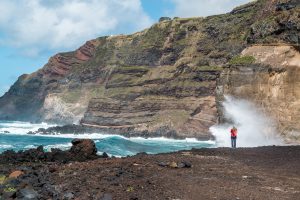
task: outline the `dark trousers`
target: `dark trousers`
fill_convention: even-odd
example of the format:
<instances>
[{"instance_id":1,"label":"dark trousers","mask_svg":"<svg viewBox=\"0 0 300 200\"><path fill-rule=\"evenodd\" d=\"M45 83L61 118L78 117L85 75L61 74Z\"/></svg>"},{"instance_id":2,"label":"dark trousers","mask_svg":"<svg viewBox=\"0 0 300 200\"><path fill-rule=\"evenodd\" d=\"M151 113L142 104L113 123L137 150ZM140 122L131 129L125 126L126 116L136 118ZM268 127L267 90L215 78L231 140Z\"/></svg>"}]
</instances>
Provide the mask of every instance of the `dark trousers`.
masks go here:
<instances>
[{"instance_id":1,"label":"dark trousers","mask_svg":"<svg viewBox=\"0 0 300 200\"><path fill-rule=\"evenodd\" d=\"M236 148L236 139L238 138L234 137L231 137L231 144L232 148Z\"/></svg>"}]
</instances>

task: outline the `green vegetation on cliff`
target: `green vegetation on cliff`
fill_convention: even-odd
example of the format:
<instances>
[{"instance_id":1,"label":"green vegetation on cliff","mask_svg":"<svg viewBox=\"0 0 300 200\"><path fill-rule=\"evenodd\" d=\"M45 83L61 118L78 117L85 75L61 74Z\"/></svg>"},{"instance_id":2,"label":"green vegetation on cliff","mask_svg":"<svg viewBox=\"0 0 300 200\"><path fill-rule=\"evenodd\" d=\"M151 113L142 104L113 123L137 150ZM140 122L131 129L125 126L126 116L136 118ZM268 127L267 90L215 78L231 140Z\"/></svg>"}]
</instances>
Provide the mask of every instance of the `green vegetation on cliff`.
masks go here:
<instances>
[{"instance_id":1,"label":"green vegetation on cliff","mask_svg":"<svg viewBox=\"0 0 300 200\"><path fill-rule=\"evenodd\" d=\"M229 64L234 65L242 65L253 64L255 62L255 58L252 56L236 56L230 60L229 63Z\"/></svg>"}]
</instances>

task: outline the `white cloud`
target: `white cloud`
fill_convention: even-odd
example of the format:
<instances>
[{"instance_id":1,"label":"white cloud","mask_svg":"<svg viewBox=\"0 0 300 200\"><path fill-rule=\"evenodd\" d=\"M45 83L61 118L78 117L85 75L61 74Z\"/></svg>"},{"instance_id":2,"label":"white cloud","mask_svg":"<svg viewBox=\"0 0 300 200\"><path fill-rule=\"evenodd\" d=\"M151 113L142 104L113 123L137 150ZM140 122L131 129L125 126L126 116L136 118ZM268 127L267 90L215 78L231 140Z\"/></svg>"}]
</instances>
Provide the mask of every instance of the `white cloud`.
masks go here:
<instances>
[{"instance_id":1,"label":"white cloud","mask_svg":"<svg viewBox=\"0 0 300 200\"><path fill-rule=\"evenodd\" d=\"M82 44L87 40L92 39L105 34L125 32L131 32L139 30L148 26L152 23L151 19L144 13L140 0L62 0L58 1L42 0L0 0L0 33L6 35L0 39L0 44L9 45L23 50L25 55L38 55L39 52L47 50L56 50L71 49L77 47Z\"/></svg>"},{"instance_id":2,"label":"white cloud","mask_svg":"<svg viewBox=\"0 0 300 200\"><path fill-rule=\"evenodd\" d=\"M189 17L202 16L206 16L224 13L231 11L234 7L235 7L249 2L253 0L169 0L174 3L175 7L175 9L171 15L181 17Z\"/></svg>"}]
</instances>

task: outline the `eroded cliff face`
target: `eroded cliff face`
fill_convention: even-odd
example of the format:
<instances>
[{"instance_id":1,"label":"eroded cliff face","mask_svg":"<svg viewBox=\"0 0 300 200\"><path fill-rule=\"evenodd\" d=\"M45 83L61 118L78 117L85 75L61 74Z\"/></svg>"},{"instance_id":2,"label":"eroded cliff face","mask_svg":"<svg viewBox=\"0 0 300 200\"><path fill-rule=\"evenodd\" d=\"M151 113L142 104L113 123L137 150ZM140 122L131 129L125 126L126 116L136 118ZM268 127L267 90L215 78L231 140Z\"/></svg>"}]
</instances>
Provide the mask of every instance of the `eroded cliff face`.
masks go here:
<instances>
[{"instance_id":1,"label":"eroded cliff face","mask_svg":"<svg viewBox=\"0 0 300 200\"><path fill-rule=\"evenodd\" d=\"M220 82L219 91L221 95L227 94L249 100L256 103L257 107L267 114L277 122L279 133L283 133L284 139L288 142L300 141L300 125L299 123L300 117L300 50L292 46L284 45L263 45L265 46L257 45L245 49L241 54L244 56L252 56L256 59L255 63L246 65L233 65L224 70L221 75Z\"/></svg>"},{"instance_id":2,"label":"eroded cliff face","mask_svg":"<svg viewBox=\"0 0 300 200\"><path fill-rule=\"evenodd\" d=\"M51 58L43 68L32 74L21 76L18 80L0 100L0 113L1 119L17 120L33 120L53 122L61 124L72 123L80 123L86 126L98 127L102 129L112 130L141 132L150 136L157 132L184 137L196 137L206 139L211 138L208 128L218 122L218 103L215 90L221 73L233 82L239 83L239 77L232 78L234 67L228 72L228 64L246 48L257 43L286 43L296 45L300 40L300 34L299 5L298 1L282 1L260 0L234 9L231 13L204 18L177 19L162 21L143 31L130 35L123 35L97 38L88 42L74 52L60 53ZM266 70L261 64L242 66L235 66L238 74L245 67L255 71L257 65L262 71ZM262 82L269 82L270 76L261 76ZM284 73L280 67L273 70L277 73ZM228 92L235 89L228 86ZM287 74L283 81L290 78ZM269 74L268 70L262 74ZM243 51L245 55L251 54ZM226 86L231 84L224 82Z\"/></svg>"}]
</instances>

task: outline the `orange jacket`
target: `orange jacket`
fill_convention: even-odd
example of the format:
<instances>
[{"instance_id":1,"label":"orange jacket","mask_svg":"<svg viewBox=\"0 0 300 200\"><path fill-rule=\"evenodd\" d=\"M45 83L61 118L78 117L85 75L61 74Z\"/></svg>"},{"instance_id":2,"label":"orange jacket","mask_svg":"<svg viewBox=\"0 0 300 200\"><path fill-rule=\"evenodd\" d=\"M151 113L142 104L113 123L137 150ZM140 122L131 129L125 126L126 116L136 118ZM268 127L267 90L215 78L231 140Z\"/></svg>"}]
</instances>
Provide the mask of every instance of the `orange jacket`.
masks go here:
<instances>
[{"instance_id":1,"label":"orange jacket","mask_svg":"<svg viewBox=\"0 0 300 200\"><path fill-rule=\"evenodd\" d=\"M231 137L237 137L237 130L235 129L231 129L230 133L231 131Z\"/></svg>"}]
</instances>

